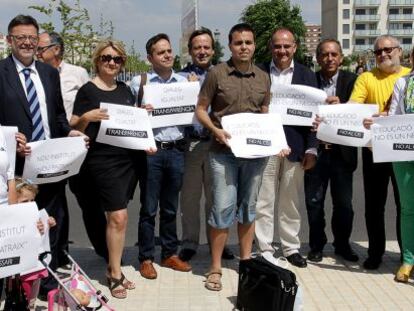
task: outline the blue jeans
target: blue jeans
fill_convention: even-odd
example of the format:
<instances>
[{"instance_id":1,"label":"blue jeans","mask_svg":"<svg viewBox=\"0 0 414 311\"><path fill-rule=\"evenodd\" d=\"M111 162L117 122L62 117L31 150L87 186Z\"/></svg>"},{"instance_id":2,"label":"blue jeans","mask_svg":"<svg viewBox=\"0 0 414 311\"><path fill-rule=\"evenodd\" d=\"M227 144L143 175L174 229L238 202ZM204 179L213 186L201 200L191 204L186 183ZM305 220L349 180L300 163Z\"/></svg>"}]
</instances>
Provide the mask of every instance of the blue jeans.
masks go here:
<instances>
[{"instance_id":1,"label":"blue jeans","mask_svg":"<svg viewBox=\"0 0 414 311\"><path fill-rule=\"evenodd\" d=\"M213 205L208 222L213 228L220 229L230 228L237 216L238 222L244 224L253 222L255 218L255 211L258 193L261 184L263 171L266 163L266 158L250 159L237 158L230 152L210 152L210 156L209 160L212 178Z\"/></svg>"},{"instance_id":2,"label":"blue jeans","mask_svg":"<svg viewBox=\"0 0 414 311\"><path fill-rule=\"evenodd\" d=\"M160 211L160 228L159 230L162 250L160 258L165 259L177 253L178 241L176 230L176 215L178 207L179 193L181 188L184 169L184 152L174 149L159 149L156 154L147 157L147 177L145 203L141 208L140 212L139 227L139 261L150 260L154 260L155 244L154 229L155 231L155 220L157 213L159 203Z\"/></svg>"},{"instance_id":3,"label":"blue jeans","mask_svg":"<svg viewBox=\"0 0 414 311\"><path fill-rule=\"evenodd\" d=\"M324 204L328 183L330 182L331 195L333 207L331 227L334 238L334 247L338 250L347 250L349 247L349 240L351 233L354 213L352 206L353 169L343 160L340 149L335 147L332 149L319 151L317 162L314 168L305 172L305 199L308 217L309 227L309 245L312 251L322 251L327 242L327 238L325 232L325 221Z\"/></svg>"}]
</instances>

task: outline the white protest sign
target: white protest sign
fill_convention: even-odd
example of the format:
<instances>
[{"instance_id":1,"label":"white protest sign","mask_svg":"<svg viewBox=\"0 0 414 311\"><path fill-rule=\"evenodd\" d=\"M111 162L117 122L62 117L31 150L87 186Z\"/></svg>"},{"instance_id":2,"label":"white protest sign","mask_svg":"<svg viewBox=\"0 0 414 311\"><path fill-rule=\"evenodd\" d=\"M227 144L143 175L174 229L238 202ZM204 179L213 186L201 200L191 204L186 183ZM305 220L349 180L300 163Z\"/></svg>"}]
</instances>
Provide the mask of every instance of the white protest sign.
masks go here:
<instances>
[{"instance_id":1,"label":"white protest sign","mask_svg":"<svg viewBox=\"0 0 414 311\"><path fill-rule=\"evenodd\" d=\"M326 142L358 147L364 147L370 145L371 137L371 131L366 129L363 125L363 119L372 117L373 114L378 113L378 105L362 104L337 104L333 105L321 105L319 108L319 116L323 118L323 120L318 127L317 138Z\"/></svg>"},{"instance_id":2,"label":"white protest sign","mask_svg":"<svg viewBox=\"0 0 414 311\"><path fill-rule=\"evenodd\" d=\"M290 125L311 126L316 114L318 113L318 106L324 104L327 97L326 93L323 91L312 87L301 85L293 85L273 84L271 90L271 101L269 109L269 113L280 113L284 125Z\"/></svg>"},{"instance_id":3,"label":"white protest sign","mask_svg":"<svg viewBox=\"0 0 414 311\"><path fill-rule=\"evenodd\" d=\"M414 161L414 114L407 114L405 115L399 115L375 118L373 118L374 123L371 127L372 135L372 139L373 161L376 163L381 162Z\"/></svg>"},{"instance_id":4,"label":"white protest sign","mask_svg":"<svg viewBox=\"0 0 414 311\"><path fill-rule=\"evenodd\" d=\"M149 84L144 86L144 96L143 101L148 104L152 105L154 109L151 114L150 122L153 128L181 125L193 124L197 123L194 113L198 98L200 88L199 81L193 82L184 82L165 84Z\"/></svg>"},{"instance_id":5,"label":"white protest sign","mask_svg":"<svg viewBox=\"0 0 414 311\"><path fill-rule=\"evenodd\" d=\"M68 137L38 141L29 143L31 150L31 154L26 156L23 174L23 179L29 179L32 183L37 184L50 183L62 180L78 173L81 165L85 158L87 153L87 149L85 145L84 137L80 136L78 137Z\"/></svg>"},{"instance_id":6,"label":"white protest sign","mask_svg":"<svg viewBox=\"0 0 414 311\"><path fill-rule=\"evenodd\" d=\"M155 148L155 142L152 129L149 118L148 113L145 109L117 104L101 103L100 108L107 109L107 113L109 116L109 120L102 120L96 141L107 144L120 147L139 150L146 150L151 147Z\"/></svg>"},{"instance_id":7,"label":"white protest sign","mask_svg":"<svg viewBox=\"0 0 414 311\"><path fill-rule=\"evenodd\" d=\"M222 121L223 130L225 130L232 136L228 141L232 151L236 157L247 158L253 158L264 157L278 154L283 149L288 148L281 120L281 116L278 114L266 114L240 113L222 117Z\"/></svg>"},{"instance_id":8,"label":"white protest sign","mask_svg":"<svg viewBox=\"0 0 414 311\"><path fill-rule=\"evenodd\" d=\"M38 259L38 252L41 242L40 234L37 228L36 223L39 218L39 214L37 206L33 201L28 203L24 203L0 207L0 278L10 276L36 267Z\"/></svg>"},{"instance_id":9,"label":"white protest sign","mask_svg":"<svg viewBox=\"0 0 414 311\"><path fill-rule=\"evenodd\" d=\"M15 126L1 126L1 130L2 130L6 141L7 151L9 163L10 167L12 167L14 173L15 168L16 156L16 152L17 144L16 140L15 135L18 131L18 128Z\"/></svg>"},{"instance_id":10,"label":"white protest sign","mask_svg":"<svg viewBox=\"0 0 414 311\"><path fill-rule=\"evenodd\" d=\"M38 252L39 255L45 252L50 252L50 246L49 231L50 229L48 223L49 216L45 209L43 209L39 211L39 217L44 227L44 232L41 236L41 241ZM35 268L22 272L21 275L25 275L34 272L39 271L45 269L45 266L38 259L37 264ZM49 264L51 260L51 256L50 255L45 258L45 263Z\"/></svg>"}]
</instances>

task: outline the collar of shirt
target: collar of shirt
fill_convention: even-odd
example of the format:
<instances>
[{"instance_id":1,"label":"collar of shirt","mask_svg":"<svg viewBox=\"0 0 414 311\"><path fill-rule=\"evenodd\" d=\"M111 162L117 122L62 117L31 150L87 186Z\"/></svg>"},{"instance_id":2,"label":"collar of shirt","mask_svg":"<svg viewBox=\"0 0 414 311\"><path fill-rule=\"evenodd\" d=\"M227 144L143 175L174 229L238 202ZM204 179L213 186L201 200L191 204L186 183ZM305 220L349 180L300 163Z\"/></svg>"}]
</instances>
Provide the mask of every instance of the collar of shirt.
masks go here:
<instances>
[{"instance_id":1,"label":"collar of shirt","mask_svg":"<svg viewBox=\"0 0 414 311\"><path fill-rule=\"evenodd\" d=\"M172 69L171 71L171 75L168 80L165 80L156 73L157 72L152 71L148 73L148 80L152 83L171 83L180 81L178 74L176 74Z\"/></svg>"},{"instance_id":2,"label":"collar of shirt","mask_svg":"<svg viewBox=\"0 0 414 311\"><path fill-rule=\"evenodd\" d=\"M59 73L61 73L64 69L65 65L66 65L64 61L62 60L59 65L57 69L58 69Z\"/></svg>"},{"instance_id":3,"label":"collar of shirt","mask_svg":"<svg viewBox=\"0 0 414 311\"><path fill-rule=\"evenodd\" d=\"M339 73L339 70L336 74L329 79L327 81L325 78L322 74L320 75L321 79L322 88L326 88L334 85L336 86Z\"/></svg>"},{"instance_id":4,"label":"collar of shirt","mask_svg":"<svg viewBox=\"0 0 414 311\"><path fill-rule=\"evenodd\" d=\"M26 66L19 61L13 54L12 56L14 63L15 61L16 68L18 72L19 73L20 73L26 68L27 68L31 69L31 73L36 73L34 74L38 75L38 72L35 65L35 62L34 59L30 66Z\"/></svg>"},{"instance_id":5,"label":"collar of shirt","mask_svg":"<svg viewBox=\"0 0 414 311\"><path fill-rule=\"evenodd\" d=\"M231 58L230 59L227 63L229 67L228 68L228 74L231 75L233 74L237 76L244 77L255 76L255 72L252 63L250 63L249 68L246 72L242 72L237 69L234 64Z\"/></svg>"},{"instance_id":6,"label":"collar of shirt","mask_svg":"<svg viewBox=\"0 0 414 311\"><path fill-rule=\"evenodd\" d=\"M287 68L283 70L279 70L281 69L277 68L274 62L274 60L272 60L270 66L270 73L273 74L277 76L284 74L293 73L294 69L294 61L291 61L291 62L288 68Z\"/></svg>"}]
</instances>

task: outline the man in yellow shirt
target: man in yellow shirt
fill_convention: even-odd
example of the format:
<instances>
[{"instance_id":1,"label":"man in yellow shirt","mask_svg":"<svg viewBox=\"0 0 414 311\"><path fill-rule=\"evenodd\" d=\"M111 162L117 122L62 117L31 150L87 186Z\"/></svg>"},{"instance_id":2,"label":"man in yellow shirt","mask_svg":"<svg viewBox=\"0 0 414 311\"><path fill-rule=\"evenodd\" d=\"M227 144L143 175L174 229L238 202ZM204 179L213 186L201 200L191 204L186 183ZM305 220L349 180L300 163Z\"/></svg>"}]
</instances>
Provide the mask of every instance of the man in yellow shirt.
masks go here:
<instances>
[{"instance_id":1,"label":"man in yellow shirt","mask_svg":"<svg viewBox=\"0 0 414 311\"><path fill-rule=\"evenodd\" d=\"M395 202L397 207L397 234L400 246L400 205L397 187L391 163L373 163L372 152L367 148L363 148L362 154L363 160L363 177L365 197L365 216L368 235L368 257L363 264L364 268L372 270L378 268L382 261L382 257L385 251L385 231L384 216L385 206L389 181L391 179L393 185ZM374 51L377 67L370 71L360 75L356 81L350 100L352 102L375 104L379 106L380 113L388 111L391 100L394 85L397 79L409 73L411 69L401 66L400 59L402 55L402 51L398 39L389 35L384 35L377 38L374 44Z\"/></svg>"}]
</instances>

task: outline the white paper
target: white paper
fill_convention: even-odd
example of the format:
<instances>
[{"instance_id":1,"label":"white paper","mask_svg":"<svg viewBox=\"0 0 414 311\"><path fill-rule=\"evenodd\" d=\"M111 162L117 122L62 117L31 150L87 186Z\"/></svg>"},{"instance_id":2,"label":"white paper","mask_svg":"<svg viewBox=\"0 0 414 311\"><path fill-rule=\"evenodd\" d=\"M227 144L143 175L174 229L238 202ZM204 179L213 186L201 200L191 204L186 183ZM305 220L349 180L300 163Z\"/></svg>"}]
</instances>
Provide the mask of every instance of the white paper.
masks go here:
<instances>
[{"instance_id":1,"label":"white paper","mask_svg":"<svg viewBox=\"0 0 414 311\"><path fill-rule=\"evenodd\" d=\"M45 252L50 252L50 246L49 231L50 229L48 223L49 216L45 209L43 209L39 211L39 218L42 222L44 227L44 232L41 236L41 241L38 252L39 255ZM25 275L31 273L43 270L45 267L40 260L37 261L37 265L35 268L22 272L21 275ZM49 255L43 260L48 264L50 264L51 259L51 255Z\"/></svg>"},{"instance_id":2,"label":"white paper","mask_svg":"<svg viewBox=\"0 0 414 311\"><path fill-rule=\"evenodd\" d=\"M31 154L26 157L23 173L23 178L29 180L35 184L52 183L62 180L78 173L82 163L86 156L87 152L84 137L81 136L77 137L68 137L38 141L29 143L31 147Z\"/></svg>"},{"instance_id":3,"label":"white paper","mask_svg":"<svg viewBox=\"0 0 414 311\"><path fill-rule=\"evenodd\" d=\"M154 109L151 114L150 121L153 128L158 128L163 127L180 125L197 124L196 118L194 113L198 98L200 88L199 81L193 82L184 82L164 84L148 84L144 86L144 96L143 101L147 104L151 104Z\"/></svg>"},{"instance_id":4,"label":"white paper","mask_svg":"<svg viewBox=\"0 0 414 311\"><path fill-rule=\"evenodd\" d=\"M37 205L33 202L24 203L0 207L0 279L9 276L37 267L38 251L41 244L41 238L36 225L39 215Z\"/></svg>"},{"instance_id":5,"label":"white paper","mask_svg":"<svg viewBox=\"0 0 414 311\"><path fill-rule=\"evenodd\" d=\"M326 93L319 89L302 85L293 85L273 84L271 90L271 101L269 109L269 113L278 113L281 115L283 124L288 125L311 126L316 114L318 113L318 106L324 104L327 97Z\"/></svg>"},{"instance_id":6,"label":"white paper","mask_svg":"<svg viewBox=\"0 0 414 311\"><path fill-rule=\"evenodd\" d=\"M1 126L6 142L8 158L9 160L9 166L13 168L13 172L15 171L16 153L17 144L15 136L19 129L15 126Z\"/></svg>"},{"instance_id":7,"label":"white paper","mask_svg":"<svg viewBox=\"0 0 414 311\"><path fill-rule=\"evenodd\" d=\"M278 114L266 114L240 113L222 117L222 123L223 129L227 131L231 136L228 142L234 155L241 158L256 158L270 156L278 154L283 149L288 148L285 135L281 121L281 116Z\"/></svg>"},{"instance_id":8,"label":"white paper","mask_svg":"<svg viewBox=\"0 0 414 311\"><path fill-rule=\"evenodd\" d=\"M375 163L384 162L413 161L414 159L414 114L407 114L403 115L399 115L375 118L373 118L374 123L371 127L372 133L372 140L373 160Z\"/></svg>"},{"instance_id":9,"label":"white paper","mask_svg":"<svg viewBox=\"0 0 414 311\"><path fill-rule=\"evenodd\" d=\"M371 118L373 114L378 113L378 105L364 104L335 104L333 105L323 105L319 107L319 116L323 118L323 120L318 127L317 138L326 142L350 146L361 147L370 146L371 138L371 131L366 129L363 125L363 118Z\"/></svg>"},{"instance_id":10,"label":"white paper","mask_svg":"<svg viewBox=\"0 0 414 311\"><path fill-rule=\"evenodd\" d=\"M156 147L152 129L149 119L148 113L145 109L117 104L105 103L101 103L100 108L103 109L107 109L107 113L109 116L109 120L102 120L96 141L107 144L130 149L145 150Z\"/></svg>"}]
</instances>

